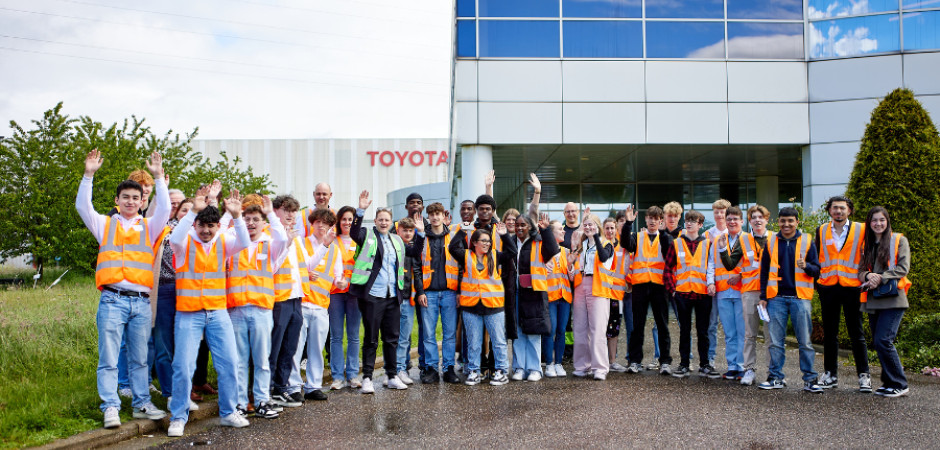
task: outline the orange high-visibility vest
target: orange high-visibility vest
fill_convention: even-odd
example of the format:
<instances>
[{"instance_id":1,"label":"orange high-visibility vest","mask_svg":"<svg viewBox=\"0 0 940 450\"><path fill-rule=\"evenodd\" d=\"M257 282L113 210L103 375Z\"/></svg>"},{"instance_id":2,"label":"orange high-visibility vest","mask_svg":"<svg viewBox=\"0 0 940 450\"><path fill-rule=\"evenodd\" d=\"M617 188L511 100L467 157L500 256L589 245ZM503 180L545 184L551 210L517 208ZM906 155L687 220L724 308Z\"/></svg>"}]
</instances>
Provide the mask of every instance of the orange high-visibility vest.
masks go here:
<instances>
[{"instance_id":1,"label":"orange high-visibility vest","mask_svg":"<svg viewBox=\"0 0 940 450\"><path fill-rule=\"evenodd\" d=\"M742 257L739 261L738 267L740 268L742 279L740 289L743 292L747 292L760 291L760 259L762 250L754 237L751 233L743 233L739 238L742 249Z\"/></svg>"},{"instance_id":2,"label":"orange high-visibility vest","mask_svg":"<svg viewBox=\"0 0 940 450\"><path fill-rule=\"evenodd\" d=\"M291 274L293 266L288 255L284 260L280 268L275 272L273 277L274 281L275 302L281 302L289 299L293 289L293 278ZM295 237L291 245L296 257L299 280L304 296L310 295L308 283L309 275L303 250L303 243L299 237Z\"/></svg>"},{"instance_id":3,"label":"orange high-visibility vest","mask_svg":"<svg viewBox=\"0 0 940 450\"><path fill-rule=\"evenodd\" d=\"M455 291L459 289L459 267L457 262L452 256L448 250L449 245L455 232L451 231L444 236L443 252L445 259L445 278L447 289ZM429 240L426 236L422 256L422 264L423 286L425 290L429 289L431 285L433 270L431 265L432 261L432 256L430 252L430 247Z\"/></svg>"},{"instance_id":4,"label":"orange high-visibility vest","mask_svg":"<svg viewBox=\"0 0 940 450\"><path fill-rule=\"evenodd\" d=\"M172 232L172 228L169 226L165 226L161 233L156 240L152 247L155 255L158 251L158 250L163 244L164 239Z\"/></svg>"},{"instance_id":5,"label":"orange high-visibility vest","mask_svg":"<svg viewBox=\"0 0 940 450\"><path fill-rule=\"evenodd\" d=\"M569 303L572 303L572 293L571 284L568 277L569 276L567 260L568 253L567 248L561 247L560 252L553 257L552 262L553 268L549 276L549 288L548 297L550 302L563 299Z\"/></svg>"},{"instance_id":6,"label":"orange high-visibility vest","mask_svg":"<svg viewBox=\"0 0 940 450\"><path fill-rule=\"evenodd\" d=\"M615 248L615 253L618 257L617 266L617 271L619 278L623 280L624 294L632 291L631 266L633 262L633 254L618 245Z\"/></svg>"},{"instance_id":7,"label":"orange high-visibility vest","mask_svg":"<svg viewBox=\"0 0 940 450\"><path fill-rule=\"evenodd\" d=\"M355 262L355 256L358 245L352 239L348 247L338 236L336 241L343 263L343 277L348 282L351 278ZM331 294L348 292L349 288L348 283L345 288L340 289L335 286L331 287Z\"/></svg>"},{"instance_id":8,"label":"orange high-visibility vest","mask_svg":"<svg viewBox=\"0 0 940 450\"><path fill-rule=\"evenodd\" d=\"M220 235L206 253L202 245L195 242L192 236L187 236L186 249L185 255L174 255L174 257L184 256L185 262L183 266L176 268L176 311L191 312L203 310L218 310L225 309L227 305L226 292L225 252L224 235Z\"/></svg>"},{"instance_id":9,"label":"orange high-visibility vest","mask_svg":"<svg viewBox=\"0 0 940 450\"><path fill-rule=\"evenodd\" d=\"M272 309L274 301L274 285L272 256L270 246L270 241L254 242L255 251L251 256L249 253L250 247L243 250L230 259L230 267L226 284L227 308L243 306L248 303L267 309Z\"/></svg>"},{"instance_id":10,"label":"orange high-visibility vest","mask_svg":"<svg viewBox=\"0 0 940 450\"><path fill-rule=\"evenodd\" d=\"M139 219L133 226L125 230L119 219L114 217L107 217L105 227L105 235L99 247L95 277L97 289L101 289L106 285L114 284L122 281L153 288L153 267L155 255L154 250L149 241L149 224L147 219Z\"/></svg>"},{"instance_id":11,"label":"orange high-visibility vest","mask_svg":"<svg viewBox=\"0 0 940 450\"><path fill-rule=\"evenodd\" d=\"M795 285L798 299L812 300L814 293L813 277L805 273L796 263L800 256L805 260L806 254L808 253L812 240L802 233L797 239L797 251L800 253L794 257L794 267ZM767 289L766 298L769 299L776 297L778 292L779 271L780 267L776 233L768 237L767 244L770 251L770 267L766 289Z\"/></svg>"},{"instance_id":12,"label":"orange high-visibility vest","mask_svg":"<svg viewBox=\"0 0 940 450\"><path fill-rule=\"evenodd\" d=\"M637 248L635 253L633 262L630 267L632 273L631 280L633 285L648 283L663 284L663 277L665 266L664 255L662 255L660 241L661 233L658 233L651 243L646 230L637 234Z\"/></svg>"},{"instance_id":13,"label":"orange high-visibility vest","mask_svg":"<svg viewBox=\"0 0 940 450\"><path fill-rule=\"evenodd\" d=\"M887 270L892 270L897 266L898 250L900 241L901 233L892 233L890 245L889 265ZM906 275L898 281L898 290L907 293L909 290L912 284ZM863 291L860 297L860 301L863 303L867 302L867 292Z\"/></svg>"},{"instance_id":14,"label":"orange high-visibility vest","mask_svg":"<svg viewBox=\"0 0 940 450\"><path fill-rule=\"evenodd\" d=\"M549 290L548 275L547 267L543 261L542 256L542 241L533 241L531 246L530 259L530 273L532 286L532 290L546 292Z\"/></svg>"},{"instance_id":15,"label":"orange high-visibility vest","mask_svg":"<svg viewBox=\"0 0 940 450\"><path fill-rule=\"evenodd\" d=\"M609 270L595 253L592 283L592 296L618 300L622 300L626 289L626 282L624 277L620 275L618 256L616 251L609 261L611 267Z\"/></svg>"},{"instance_id":16,"label":"orange high-visibility vest","mask_svg":"<svg viewBox=\"0 0 940 450\"><path fill-rule=\"evenodd\" d=\"M482 270L476 270L477 258L476 253L468 250L465 254L465 263L463 276L461 281L459 301L461 307L472 307L482 301L484 306L490 308L496 308L503 307L505 303L505 295L501 277L501 272L498 266L494 268L492 277L488 276L486 267ZM492 251L494 264L497 256Z\"/></svg>"},{"instance_id":17,"label":"orange high-visibility vest","mask_svg":"<svg viewBox=\"0 0 940 450\"><path fill-rule=\"evenodd\" d=\"M819 252L820 274L818 280L819 285L826 286L832 286L839 285L847 287L859 287L862 283L858 278L858 271L861 260L861 250L864 240L864 224L855 222L848 222L849 231L842 249L837 249L835 240L832 234L832 222L820 226L820 238L824 241L819 244Z\"/></svg>"},{"instance_id":18,"label":"orange high-visibility vest","mask_svg":"<svg viewBox=\"0 0 940 450\"><path fill-rule=\"evenodd\" d=\"M717 292L722 292L732 288L737 291L741 290L740 282L737 284L731 284L730 280L735 275L740 275L741 273L740 265L729 271L725 269L719 254L717 243L714 243L714 264L715 268L714 277L715 286ZM730 233L728 241L729 245L729 252L731 246ZM738 238L739 240L743 237L739 234Z\"/></svg>"},{"instance_id":19,"label":"orange high-visibility vest","mask_svg":"<svg viewBox=\"0 0 940 450\"><path fill-rule=\"evenodd\" d=\"M698 244L694 253L690 251L688 244L684 238L675 239L676 266L675 268L676 284L675 291L681 293L694 293L707 295L707 266L711 243L708 239L704 239Z\"/></svg>"},{"instance_id":20,"label":"orange high-visibility vest","mask_svg":"<svg viewBox=\"0 0 940 450\"><path fill-rule=\"evenodd\" d=\"M323 308L328 308L330 303L330 292L334 283L333 267L341 252L340 246L335 240L329 247L326 255L318 264L318 265L310 270L318 275L317 281L309 282L310 295L304 297L304 301L312 303ZM308 238L307 242L310 242Z\"/></svg>"}]
</instances>

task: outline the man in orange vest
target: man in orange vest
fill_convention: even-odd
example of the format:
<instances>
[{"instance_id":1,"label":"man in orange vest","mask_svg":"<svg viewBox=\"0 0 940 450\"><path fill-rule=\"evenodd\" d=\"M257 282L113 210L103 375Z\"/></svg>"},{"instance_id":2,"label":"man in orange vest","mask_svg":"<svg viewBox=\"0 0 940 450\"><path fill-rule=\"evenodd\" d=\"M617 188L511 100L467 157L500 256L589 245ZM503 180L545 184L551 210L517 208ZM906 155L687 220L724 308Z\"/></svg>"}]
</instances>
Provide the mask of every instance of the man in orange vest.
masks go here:
<instances>
[{"instance_id":1,"label":"man in orange vest","mask_svg":"<svg viewBox=\"0 0 940 450\"><path fill-rule=\"evenodd\" d=\"M708 278L708 292L715 296L719 314L725 337L725 353L727 364L727 371L722 375L722 379L740 381L744 374L743 355L743 346L745 329L741 293L741 270L737 264L725 264L721 256L742 246L742 240L748 238L742 232L743 213L736 205L726 209L725 218L728 232L718 235L709 259Z\"/></svg>"},{"instance_id":2,"label":"man in orange vest","mask_svg":"<svg viewBox=\"0 0 940 450\"><path fill-rule=\"evenodd\" d=\"M248 420L236 409L238 392L236 369L238 357L233 326L227 309L225 260L249 247L251 240L247 228L241 217L241 199L236 189L224 203L226 210L233 218L233 227L221 233L219 210L207 204L206 195L210 189L203 187L196 195L192 209L182 218L169 237L175 258L177 299L177 308L174 331L175 346L173 364L173 396L170 402L171 420L167 436L182 436L189 413L189 398L199 345L204 335L212 354L213 364L218 375L218 402L221 425L239 428L249 425Z\"/></svg>"},{"instance_id":3,"label":"man in orange vest","mask_svg":"<svg viewBox=\"0 0 940 450\"><path fill-rule=\"evenodd\" d=\"M821 306L824 335L824 372L819 381L820 388L828 389L838 387L839 346L838 337L842 311L844 311L845 323L850 339L858 377L859 391L865 393L872 392L866 340L863 328L863 315L860 311L861 282L858 278L858 273L865 233L864 224L847 220L855 208L852 200L844 196L834 196L827 200L826 209L832 221L818 227L815 232L815 241L818 245L821 270L817 283Z\"/></svg>"},{"instance_id":4,"label":"man in orange vest","mask_svg":"<svg viewBox=\"0 0 940 450\"><path fill-rule=\"evenodd\" d=\"M301 235L306 236L311 235L313 231L310 225L309 216L314 210L321 209L327 209L332 211L330 204L333 194L330 185L324 182L316 184L313 194L315 203L314 209L306 208L300 210L294 224L295 228Z\"/></svg>"},{"instance_id":5,"label":"man in orange vest","mask_svg":"<svg viewBox=\"0 0 940 450\"><path fill-rule=\"evenodd\" d=\"M786 207L779 211L778 220L780 232L769 237L761 258L761 270L760 274L761 296L760 306L766 309L770 319L768 326L769 343L769 375L767 380L759 385L760 390L781 389L787 385L783 369L785 361L784 339L786 335L788 319L792 321L795 335L799 345L799 358L800 368L803 373L804 390L813 393L824 392L817 384L817 374L814 370L815 351L810 340L812 321L813 278L819 274L819 265L815 245L811 241L811 237L800 233L798 215L796 208Z\"/></svg>"},{"instance_id":6,"label":"man in orange vest","mask_svg":"<svg viewBox=\"0 0 940 450\"><path fill-rule=\"evenodd\" d=\"M294 229L300 204L292 195L280 195L271 200L274 211L284 229L288 231L290 241L289 248L281 260L275 262L277 269L274 276L274 285L275 297L272 311L273 319L273 327L271 335L271 350L269 360L272 374L271 379L271 388L272 396L278 394L287 389L297 348L303 321L301 303L305 293L304 285L308 280L305 249L299 233Z\"/></svg>"},{"instance_id":7,"label":"man in orange vest","mask_svg":"<svg viewBox=\"0 0 940 450\"><path fill-rule=\"evenodd\" d=\"M167 414L152 404L149 391L147 355L152 323L152 312L149 299L153 283L154 245L169 219L170 208L161 155L155 151L146 165L156 180L156 192L151 217L145 220L140 214L144 191L139 183L129 180L120 183L116 190L115 203L118 213L111 217L99 214L94 209L92 202L93 177L104 162L99 150L95 149L88 153L84 164L85 170L76 199L76 208L84 223L100 245L95 276L97 286L101 293L96 321L98 332L99 361L97 372L97 383L106 429L120 426L119 411L121 403L118 394L118 357L121 341L126 337L129 380L133 396L133 418L162 419Z\"/></svg>"}]
</instances>

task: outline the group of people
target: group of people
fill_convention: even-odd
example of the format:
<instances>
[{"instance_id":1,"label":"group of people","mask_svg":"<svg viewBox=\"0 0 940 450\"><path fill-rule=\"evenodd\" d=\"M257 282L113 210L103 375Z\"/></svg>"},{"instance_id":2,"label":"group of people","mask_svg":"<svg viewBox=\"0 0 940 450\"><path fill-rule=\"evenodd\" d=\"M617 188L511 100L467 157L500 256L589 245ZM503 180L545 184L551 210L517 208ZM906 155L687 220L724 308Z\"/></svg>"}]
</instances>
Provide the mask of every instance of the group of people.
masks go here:
<instances>
[{"instance_id":1,"label":"group of people","mask_svg":"<svg viewBox=\"0 0 940 450\"><path fill-rule=\"evenodd\" d=\"M373 227L362 225L372 201L364 190L355 205L332 210L329 185L317 184L314 208L302 208L292 196L241 195L236 189L223 199L219 181L202 186L192 198L169 188L158 152L146 162L152 176L133 176L116 187L115 209L106 216L95 211L91 200L93 177L104 161L96 149L88 154L76 202L81 218L100 244L95 281L100 290L98 387L106 428L120 426L119 373L126 370L135 418L162 419L167 414L151 403L149 373L155 372L171 413L169 436L182 436L189 412L196 408L193 377L200 363L200 345L207 347L218 375L219 410L222 426L248 427L248 416L276 418L283 408L301 406L305 400L323 400L324 349L329 357L332 390L354 388L365 394L375 393L374 368L380 336L388 389L408 389L412 344L417 348L420 383L506 384L511 380L532 382L569 375L563 364L568 328L573 339L572 376L605 380L611 371L631 373L650 370L680 378L691 376L692 323L694 319L699 376L755 383L758 326L764 321L769 353L768 377L759 389L785 388L784 339L790 320L798 341L804 390L816 393L838 386L838 329L843 315L852 341L860 392L872 392L862 314L867 311L882 372L878 395L893 397L908 394L907 381L892 342L907 305L910 252L906 238L892 231L887 209L873 207L864 224L848 220L854 205L848 197L834 197L826 204L831 220L809 237L799 231L799 213L792 207L779 210L777 234L766 229L771 212L757 204L745 212L721 198L711 206L715 225L704 232L705 216L675 202L646 208L643 229L633 231L638 212L631 206L605 219L572 203L565 205L563 222L539 212L541 182L531 174L534 195L525 214L511 208L497 218L492 171L485 177L485 195L461 202L457 222L440 202L426 206L418 193L406 198L407 216L395 222L389 208L376 208ZM810 338L812 298L818 289L825 333L825 373L817 375ZM644 366L644 336L649 310L653 315L654 363ZM673 364L668 319L671 309L679 322L679 364ZM726 371L720 374L714 363L719 323L724 330ZM623 364L616 362L620 329L627 341ZM359 325L364 326L360 375ZM410 340L417 321L418 341Z\"/></svg>"}]
</instances>

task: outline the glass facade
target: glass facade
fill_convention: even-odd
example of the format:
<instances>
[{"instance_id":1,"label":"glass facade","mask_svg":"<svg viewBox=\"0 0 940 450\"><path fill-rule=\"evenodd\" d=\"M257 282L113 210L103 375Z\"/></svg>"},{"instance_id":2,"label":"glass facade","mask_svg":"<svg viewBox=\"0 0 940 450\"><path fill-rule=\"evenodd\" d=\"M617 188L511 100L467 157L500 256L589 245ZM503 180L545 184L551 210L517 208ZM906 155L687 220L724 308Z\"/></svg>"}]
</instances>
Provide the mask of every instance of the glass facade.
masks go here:
<instances>
[{"instance_id":1,"label":"glass facade","mask_svg":"<svg viewBox=\"0 0 940 450\"><path fill-rule=\"evenodd\" d=\"M828 59L940 49L940 0L807 0L805 17L803 0L456 0L458 58L550 58L796 60Z\"/></svg>"}]
</instances>

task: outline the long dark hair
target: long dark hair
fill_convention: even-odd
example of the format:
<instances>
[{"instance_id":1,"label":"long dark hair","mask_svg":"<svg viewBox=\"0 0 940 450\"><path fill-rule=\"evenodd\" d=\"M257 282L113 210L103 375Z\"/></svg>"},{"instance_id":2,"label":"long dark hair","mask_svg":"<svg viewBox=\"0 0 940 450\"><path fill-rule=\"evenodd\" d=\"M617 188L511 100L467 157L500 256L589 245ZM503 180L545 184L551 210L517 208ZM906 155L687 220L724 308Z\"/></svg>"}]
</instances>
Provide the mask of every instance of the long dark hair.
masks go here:
<instances>
[{"instance_id":1,"label":"long dark hair","mask_svg":"<svg viewBox=\"0 0 940 450\"><path fill-rule=\"evenodd\" d=\"M340 208L336 215L336 225L335 223L336 235L337 237L342 235L341 222L343 215L347 212L353 213L353 217L355 220L356 209L350 206L344 206Z\"/></svg>"},{"instance_id":2,"label":"long dark hair","mask_svg":"<svg viewBox=\"0 0 940 450\"><path fill-rule=\"evenodd\" d=\"M484 259L487 270L487 275L491 278L493 277L495 265L495 261L493 247L496 243L492 243L489 251ZM472 235L470 241L473 246L484 235L489 235L489 233L483 229L477 229ZM466 270L471 273L473 269L467 266ZM468 250L475 253L475 248Z\"/></svg>"},{"instance_id":3,"label":"long dark hair","mask_svg":"<svg viewBox=\"0 0 940 450\"><path fill-rule=\"evenodd\" d=\"M176 219L176 217L183 204L189 203L190 204L194 204L194 199L192 198L186 198L180 202L172 211L170 217L172 219Z\"/></svg>"},{"instance_id":4,"label":"long dark hair","mask_svg":"<svg viewBox=\"0 0 940 450\"><path fill-rule=\"evenodd\" d=\"M868 212L865 223L865 234L862 261L863 267L870 271L874 269L876 261L880 263L882 267L888 267L891 248L890 247L892 233L891 220L888 212L883 206L875 206ZM881 241L877 246L877 252L867 251L873 249L878 239L875 232L871 230L871 223L875 213L882 213L885 217L887 221L887 226L882 235Z\"/></svg>"}]
</instances>

